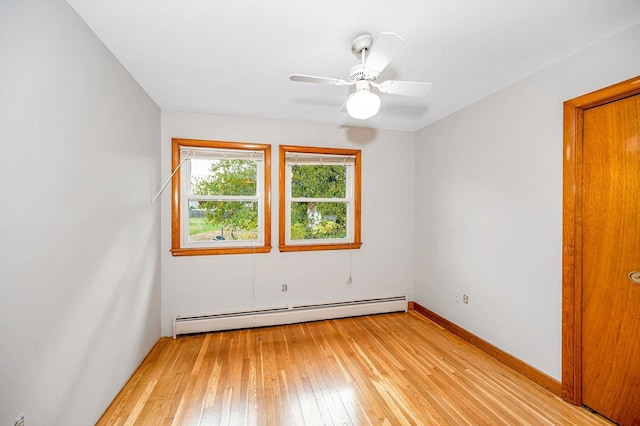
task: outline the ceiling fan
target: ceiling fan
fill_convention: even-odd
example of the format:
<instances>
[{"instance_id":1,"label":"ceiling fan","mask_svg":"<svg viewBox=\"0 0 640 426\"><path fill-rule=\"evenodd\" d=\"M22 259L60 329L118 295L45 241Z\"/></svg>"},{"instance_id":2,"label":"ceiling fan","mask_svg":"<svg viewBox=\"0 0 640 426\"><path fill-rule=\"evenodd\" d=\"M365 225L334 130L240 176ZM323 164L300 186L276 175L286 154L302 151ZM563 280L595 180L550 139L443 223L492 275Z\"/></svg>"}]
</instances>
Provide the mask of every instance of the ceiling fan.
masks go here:
<instances>
[{"instance_id":1,"label":"ceiling fan","mask_svg":"<svg viewBox=\"0 0 640 426\"><path fill-rule=\"evenodd\" d=\"M290 81L339 86L346 86L355 85L355 91L347 97L346 108L350 116L363 120L374 116L379 110L381 103L380 98L372 90L372 86L382 93L419 97L426 95L431 88L431 83L389 80L378 83L377 78L405 41L396 33L383 32L378 37L373 45L373 37L369 34L362 34L354 39L351 46L353 54L361 58L361 63L351 68L348 81L341 79L296 74L290 75Z\"/></svg>"}]
</instances>

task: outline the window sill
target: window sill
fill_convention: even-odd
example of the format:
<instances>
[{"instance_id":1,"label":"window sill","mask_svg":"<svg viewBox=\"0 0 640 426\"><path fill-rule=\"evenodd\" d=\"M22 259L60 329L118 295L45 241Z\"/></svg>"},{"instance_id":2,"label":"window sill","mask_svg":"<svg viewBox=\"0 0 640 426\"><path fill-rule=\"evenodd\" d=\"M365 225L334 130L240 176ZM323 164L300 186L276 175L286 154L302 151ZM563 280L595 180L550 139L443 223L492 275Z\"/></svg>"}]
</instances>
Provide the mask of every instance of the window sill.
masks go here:
<instances>
[{"instance_id":1,"label":"window sill","mask_svg":"<svg viewBox=\"0 0 640 426\"><path fill-rule=\"evenodd\" d=\"M298 245L279 245L279 252L309 251L332 250L344 250L357 249L361 248L362 244L360 241L356 243L350 243L328 244L320 244Z\"/></svg>"},{"instance_id":2,"label":"window sill","mask_svg":"<svg viewBox=\"0 0 640 426\"><path fill-rule=\"evenodd\" d=\"M257 247L239 247L217 248L175 248L171 249L172 256L190 256L213 255L243 254L270 253L271 249L271 246L261 246Z\"/></svg>"}]
</instances>

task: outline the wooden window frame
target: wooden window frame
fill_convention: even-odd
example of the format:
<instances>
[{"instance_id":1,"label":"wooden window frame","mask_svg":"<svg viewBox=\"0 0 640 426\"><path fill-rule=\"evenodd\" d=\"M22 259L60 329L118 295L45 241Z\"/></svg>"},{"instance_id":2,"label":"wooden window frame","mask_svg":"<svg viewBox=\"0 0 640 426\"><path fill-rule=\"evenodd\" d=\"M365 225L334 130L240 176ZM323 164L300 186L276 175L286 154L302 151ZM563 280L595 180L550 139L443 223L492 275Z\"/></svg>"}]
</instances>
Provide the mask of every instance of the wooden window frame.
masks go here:
<instances>
[{"instance_id":1,"label":"wooden window frame","mask_svg":"<svg viewBox=\"0 0 640 426\"><path fill-rule=\"evenodd\" d=\"M361 236L361 150L302 146L281 145L279 148L279 250L282 252L359 249L362 245ZM349 242L339 242L303 244L287 244L286 237L286 231L288 224L286 218L286 154L292 152L296 153L353 156L355 159L353 173L353 210L354 214L352 226L353 241Z\"/></svg>"},{"instance_id":2,"label":"wooden window frame","mask_svg":"<svg viewBox=\"0 0 640 426\"><path fill-rule=\"evenodd\" d=\"M204 248L182 247L181 206L181 173L177 172L173 178L172 185L171 211L172 215L172 229L171 233L172 241L171 253L175 256L242 254L267 253L271 252L271 209L270 205L271 169L271 145L254 143L172 138L172 170L176 170L181 163L180 152L180 147L187 147L240 150L262 151L264 156L263 194L262 199L263 207L263 240L262 245L217 247Z\"/></svg>"}]
</instances>

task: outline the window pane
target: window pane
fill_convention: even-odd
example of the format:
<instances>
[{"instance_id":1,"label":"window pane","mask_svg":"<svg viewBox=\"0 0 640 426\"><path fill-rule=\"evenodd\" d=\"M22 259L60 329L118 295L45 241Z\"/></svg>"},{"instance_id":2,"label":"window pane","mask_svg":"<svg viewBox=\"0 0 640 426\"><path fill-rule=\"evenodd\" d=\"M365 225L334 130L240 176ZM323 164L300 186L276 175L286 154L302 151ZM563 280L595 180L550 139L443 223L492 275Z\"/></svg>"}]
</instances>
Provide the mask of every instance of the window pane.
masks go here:
<instances>
[{"instance_id":1,"label":"window pane","mask_svg":"<svg viewBox=\"0 0 640 426\"><path fill-rule=\"evenodd\" d=\"M191 193L195 195L256 195L257 181L257 165L255 161L251 160L232 160L198 159L190 159L191 165Z\"/></svg>"},{"instance_id":2,"label":"window pane","mask_svg":"<svg viewBox=\"0 0 640 426\"><path fill-rule=\"evenodd\" d=\"M258 240L258 202L220 201L191 201L189 211L189 241Z\"/></svg>"},{"instance_id":3,"label":"window pane","mask_svg":"<svg viewBox=\"0 0 640 426\"><path fill-rule=\"evenodd\" d=\"M347 234L346 223L347 225L347 204L343 202L336 203L332 202L291 202L291 240L320 239L346 238Z\"/></svg>"},{"instance_id":4,"label":"window pane","mask_svg":"<svg viewBox=\"0 0 640 426\"><path fill-rule=\"evenodd\" d=\"M292 165L291 192L293 198L345 198L346 190L346 166L342 165Z\"/></svg>"}]
</instances>

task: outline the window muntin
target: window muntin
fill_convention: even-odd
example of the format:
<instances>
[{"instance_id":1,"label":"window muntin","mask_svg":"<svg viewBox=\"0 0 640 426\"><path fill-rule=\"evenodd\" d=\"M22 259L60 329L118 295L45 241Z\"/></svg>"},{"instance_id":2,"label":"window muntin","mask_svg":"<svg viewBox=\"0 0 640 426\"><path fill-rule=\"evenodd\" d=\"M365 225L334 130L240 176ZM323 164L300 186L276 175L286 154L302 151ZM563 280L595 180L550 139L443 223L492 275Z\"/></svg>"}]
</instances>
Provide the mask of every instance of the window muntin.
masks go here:
<instances>
[{"instance_id":1,"label":"window muntin","mask_svg":"<svg viewBox=\"0 0 640 426\"><path fill-rule=\"evenodd\" d=\"M321 250L359 248L361 244L360 237L360 150L308 147L280 146L280 251Z\"/></svg>"},{"instance_id":2,"label":"window muntin","mask_svg":"<svg viewBox=\"0 0 640 426\"><path fill-rule=\"evenodd\" d=\"M270 252L270 210L269 202L270 172L270 145L179 139L173 139L173 167L183 164L173 183L174 195L172 201L172 254L177 255L189 255Z\"/></svg>"}]
</instances>

